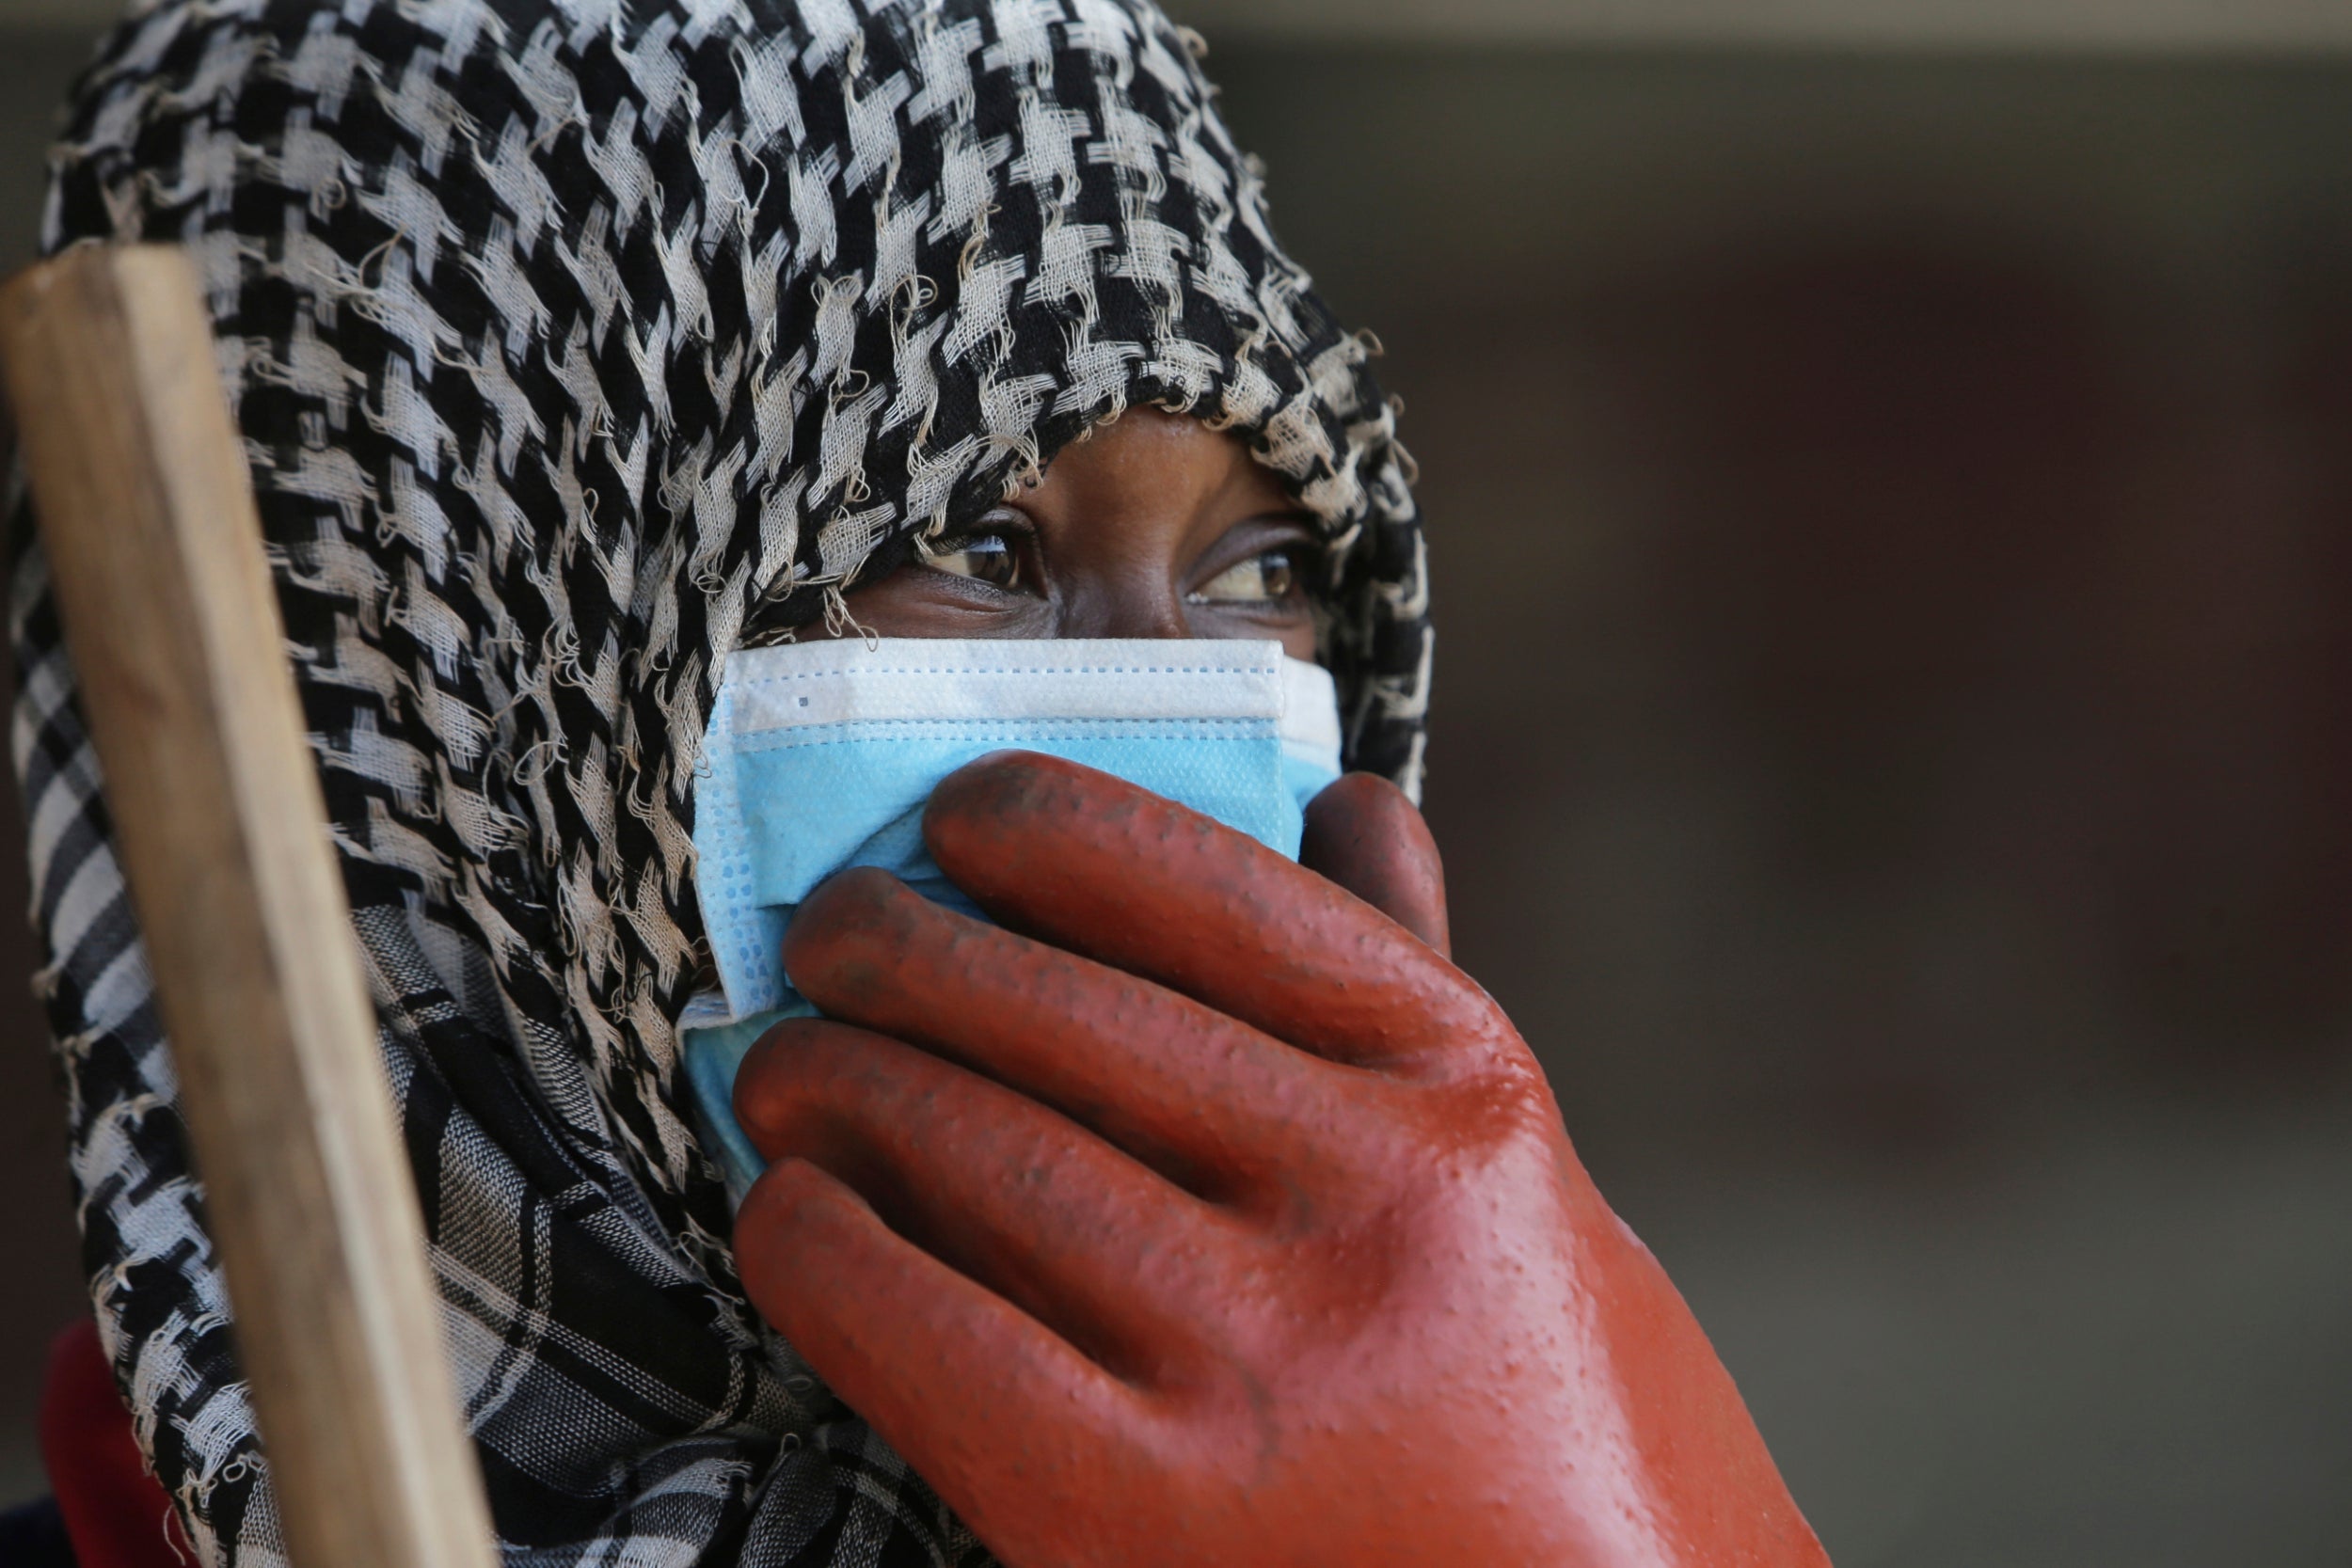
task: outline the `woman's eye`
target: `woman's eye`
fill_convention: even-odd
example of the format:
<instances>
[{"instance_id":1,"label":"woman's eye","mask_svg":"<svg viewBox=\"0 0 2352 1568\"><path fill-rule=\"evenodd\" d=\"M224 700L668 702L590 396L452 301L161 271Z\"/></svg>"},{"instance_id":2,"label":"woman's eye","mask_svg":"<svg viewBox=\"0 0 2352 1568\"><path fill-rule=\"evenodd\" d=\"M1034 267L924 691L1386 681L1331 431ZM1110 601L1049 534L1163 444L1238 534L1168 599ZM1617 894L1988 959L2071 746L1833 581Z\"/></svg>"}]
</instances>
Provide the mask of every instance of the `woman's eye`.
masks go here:
<instances>
[{"instance_id":1,"label":"woman's eye","mask_svg":"<svg viewBox=\"0 0 2352 1568\"><path fill-rule=\"evenodd\" d=\"M1025 587L1021 554L1014 542L1001 533L977 533L947 539L928 556L928 566L951 575L974 578L998 588L1009 590Z\"/></svg>"},{"instance_id":2,"label":"woman's eye","mask_svg":"<svg viewBox=\"0 0 2352 1568\"><path fill-rule=\"evenodd\" d=\"M1294 548L1285 547L1269 550L1231 566L1187 595L1196 604L1277 604L1290 599L1297 588L1298 571Z\"/></svg>"}]
</instances>

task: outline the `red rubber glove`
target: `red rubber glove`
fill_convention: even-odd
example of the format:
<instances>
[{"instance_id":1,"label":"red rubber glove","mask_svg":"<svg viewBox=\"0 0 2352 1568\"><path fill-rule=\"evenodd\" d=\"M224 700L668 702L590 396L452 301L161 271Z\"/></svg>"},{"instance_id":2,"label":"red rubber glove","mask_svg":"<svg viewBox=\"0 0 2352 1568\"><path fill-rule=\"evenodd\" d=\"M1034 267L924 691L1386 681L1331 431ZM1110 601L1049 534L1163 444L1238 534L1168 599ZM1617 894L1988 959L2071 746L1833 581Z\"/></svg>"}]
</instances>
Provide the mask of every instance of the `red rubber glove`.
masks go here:
<instances>
[{"instance_id":1,"label":"red rubber glove","mask_svg":"<svg viewBox=\"0 0 2352 1568\"><path fill-rule=\"evenodd\" d=\"M1494 1003L1417 934L1444 940L1440 874L1417 814L1385 784L1353 778L1316 804L1306 848L1327 871L1392 907L1405 923L1239 834L1101 772L1014 752L974 763L939 787L924 821L933 857L1005 929L947 912L875 870L841 874L803 905L784 945L793 984L830 1017L781 1024L747 1058L735 1097L739 1119L773 1164L739 1213L735 1242L751 1297L824 1378L897 1448L1007 1564L1793 1565L1826 1562L1706 1338L1653 1258L1607 1208L1573 1155L1539 1067Z\"/></svg>"},{"instance_id":2,"label":"red rubber glove","mask_svg":"<svg viewBox=\"0 0 2352 1568\"><path fill-rule=\"evenodd\" d=\"M147 1466L92 1319L85 1313L52 1342L38 1419L41 1454L78 1568L182 1568L196 1560L168 1495Z\"/></svg>"}]
</instances>

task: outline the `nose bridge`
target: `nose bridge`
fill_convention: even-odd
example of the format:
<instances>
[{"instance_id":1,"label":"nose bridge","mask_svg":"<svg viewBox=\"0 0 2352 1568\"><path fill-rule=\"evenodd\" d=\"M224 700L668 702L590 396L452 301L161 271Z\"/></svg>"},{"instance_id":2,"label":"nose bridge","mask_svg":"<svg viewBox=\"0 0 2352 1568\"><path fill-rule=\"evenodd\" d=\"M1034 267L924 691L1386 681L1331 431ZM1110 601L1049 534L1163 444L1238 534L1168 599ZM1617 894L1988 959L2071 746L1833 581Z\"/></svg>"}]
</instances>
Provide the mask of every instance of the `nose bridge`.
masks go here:
<instances>
[{"instance_id":1,"label":"nose bridge","mask_svg":"<svg viewBox=\"0 0 2352 1568\"><path fill-rule=\"evenodd\" d=\"M1066 596L1063 636L1152 640L1185 639L1193 635L1174 564L1148 549L1112 561L1096 562Z\"/></svg>"},{"instance_id":2,"label":"nose bridge","mask_svg":"<svg viewBox=\"0 0 2352 1568\"><path fill-rule=\"evenodd\" d=\"M1056 573L1063 610L1063 636L1165 640L1193 636L1183 592L1184 560L1195 499L1181 483L1154 493L1130 494L1063 533Z\"/></svg>"}]
</instances>

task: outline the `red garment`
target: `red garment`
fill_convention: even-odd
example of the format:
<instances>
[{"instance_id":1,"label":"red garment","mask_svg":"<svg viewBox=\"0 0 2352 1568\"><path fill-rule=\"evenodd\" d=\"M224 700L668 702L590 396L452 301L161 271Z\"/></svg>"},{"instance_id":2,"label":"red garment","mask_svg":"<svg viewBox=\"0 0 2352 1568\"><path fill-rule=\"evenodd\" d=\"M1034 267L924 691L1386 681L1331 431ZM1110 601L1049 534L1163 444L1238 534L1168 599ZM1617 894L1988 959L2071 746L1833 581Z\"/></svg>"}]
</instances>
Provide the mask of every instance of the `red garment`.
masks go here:
<instances>
[{"instance_id":1,"label":"red garment","mask_svg":"<svg viewBox=\"0 0 2352 1568\"><path fill-rule=\"evenodd\" d=\"M135 1438L130 1415L117 1388L92 1322L85 1317L60 1334L52 1345L40 1412L40 1438L44 1463L80 1568L186 1568L196 1560L165 1490L147 1469Z\"/></svg>"}]
</instances>

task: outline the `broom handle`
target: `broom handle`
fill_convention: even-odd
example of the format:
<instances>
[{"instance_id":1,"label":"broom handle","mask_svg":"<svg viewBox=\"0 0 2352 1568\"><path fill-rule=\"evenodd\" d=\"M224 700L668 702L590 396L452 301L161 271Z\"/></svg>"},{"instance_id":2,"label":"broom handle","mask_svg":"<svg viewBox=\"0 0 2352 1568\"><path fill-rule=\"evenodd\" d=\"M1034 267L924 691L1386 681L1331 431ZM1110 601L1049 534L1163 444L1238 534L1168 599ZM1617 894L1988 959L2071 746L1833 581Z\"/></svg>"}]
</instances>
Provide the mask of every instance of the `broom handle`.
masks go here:
<instances>
[{"instance_id":1,"label":"broom handle","mask_svg":"<svg viewBox=\"0 0 2352 1568\"><path fill-rule=\"evenodd\" d=\"M489 1568L496 1559L479 1474L457 1414L411 1172L397 1134L366 985L288 659L241 440L232 426L194 271L176 249L86 247L28 270L0 289L0 356L77 684L178 1076L181 1104L234 1311L234 1329L295 1568Z\"/></svg>"}]
</instances>

